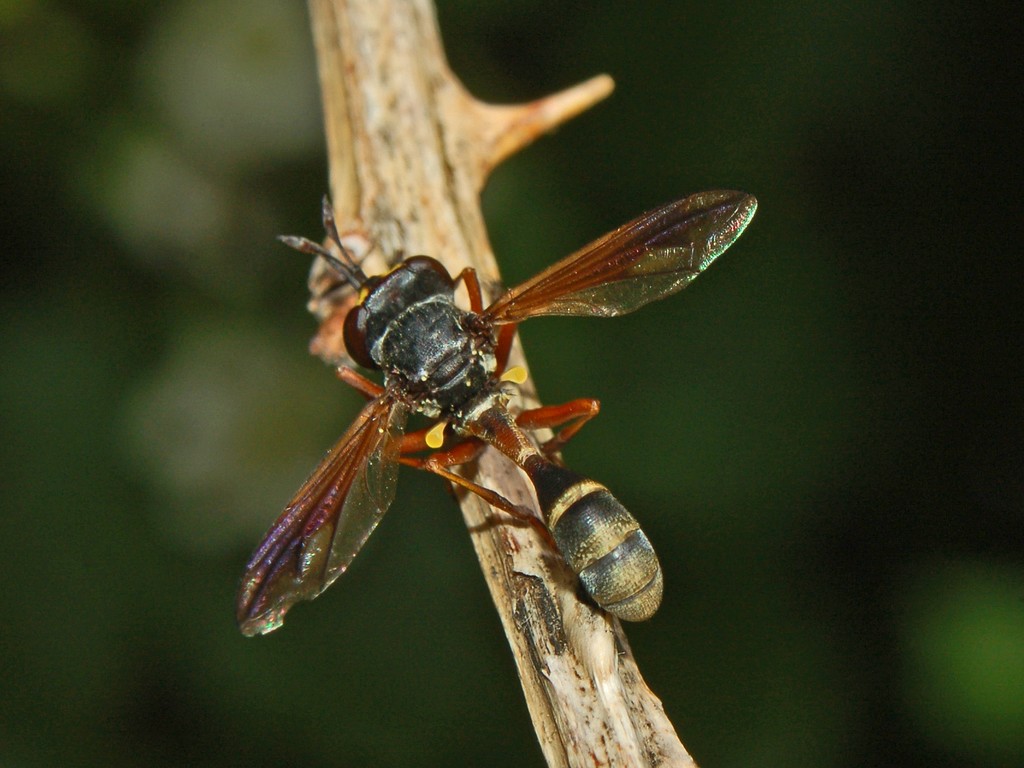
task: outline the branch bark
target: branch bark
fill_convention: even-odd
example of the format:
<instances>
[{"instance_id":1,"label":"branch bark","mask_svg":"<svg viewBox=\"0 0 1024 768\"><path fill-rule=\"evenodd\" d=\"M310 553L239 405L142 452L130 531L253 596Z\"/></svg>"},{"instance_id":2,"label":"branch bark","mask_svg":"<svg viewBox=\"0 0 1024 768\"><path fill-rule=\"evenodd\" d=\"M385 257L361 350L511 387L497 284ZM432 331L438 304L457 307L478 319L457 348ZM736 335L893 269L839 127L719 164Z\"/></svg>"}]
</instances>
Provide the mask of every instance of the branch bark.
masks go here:
<instances>
[{"instance_id":1,"label":"branch bark","mask_svg":"<svg viewBox=\"0 0 1024 768\"><path fill-rule=\"evenodd\" d=\"M369 274L381 273L405 255L428 253L443 262L453 274L467 266L475 267L490 300L501 283L479 206L479 194L490 172L501 160L607 95L614 85L608 76L599 76L560 93L524 105L494 106L475 101L448 68L430 0L309 0L324 106L332 198L336 217ZM511 647L540 745L550 766L694 766L659 701L645 685L618 620L577 599L577 579L530 526L492 525L489 507L473 494L460 494L460 504L471 538ZM354 297L339 290L321 262L311 272L311 310L323 321L312 350L331 363L345 361L338 324ZM475 466L475 480L515 502L537 508L532 489L520 470L489 449ZM523 388L523 408L537 403L530 381ZM526 366L517 342L511 363Z\"/></svg>"}]
</instances>

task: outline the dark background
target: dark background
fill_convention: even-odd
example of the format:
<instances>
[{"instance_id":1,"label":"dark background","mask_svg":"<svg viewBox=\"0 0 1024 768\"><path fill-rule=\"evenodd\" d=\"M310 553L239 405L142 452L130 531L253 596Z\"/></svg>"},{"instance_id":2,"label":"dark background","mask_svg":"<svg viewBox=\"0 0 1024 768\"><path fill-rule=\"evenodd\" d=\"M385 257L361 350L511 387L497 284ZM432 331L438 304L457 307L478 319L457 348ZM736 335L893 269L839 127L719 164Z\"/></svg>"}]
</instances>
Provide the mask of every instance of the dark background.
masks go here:
<instances>
[{"instance_id":1,"label":"dark background","mask_svg":"<svg viewBox=\"0 0 1024 768\"><path fill-rule=\"evenodd\" d=\"M569 463L612 487L640 518L664 561L667 594L659 615L628 632L642 671L702 766L1005 766L1024 761L1024 615L1020 211L1019 154L1019 24L982 4L752 2L727 5L690 2L442 2L440 22L453 67L477 96L496 103L533 99L603 71L617 78L614 97L504 165L483 199L493 243L510 284L650 207L705 188L741 188L757 195L761 210L739 243L686 293L615 322L554 319L527 324L522 335L544 400L600 397L604 411L566 451ZM6 3L0 13L0 160L4 182L2 319L3 619L0 631L0 763L15 766L541 765L512 662L457 511L438 480L404 470L391 514L341 583L269 638L245 640L233 625L233 598L244 563L272 518L358 409L358 402L305 347L315 325L305 311L307 262L273 241L279 232L319 236L318 205L327 181L314 61L303 6L283 0L154 3Z\"/></svg>"}]
</instances>

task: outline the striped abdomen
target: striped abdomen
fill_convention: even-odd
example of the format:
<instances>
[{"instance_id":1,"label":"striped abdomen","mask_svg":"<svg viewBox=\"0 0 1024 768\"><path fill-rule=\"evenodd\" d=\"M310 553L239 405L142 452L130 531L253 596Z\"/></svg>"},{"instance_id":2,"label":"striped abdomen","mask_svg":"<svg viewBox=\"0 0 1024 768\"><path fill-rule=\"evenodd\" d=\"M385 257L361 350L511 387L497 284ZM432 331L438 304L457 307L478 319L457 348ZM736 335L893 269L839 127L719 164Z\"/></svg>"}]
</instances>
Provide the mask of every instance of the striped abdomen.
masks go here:
<instances>
[{"instance_id":1,"label":"striped abdomen","mask_svg":"<svg viewBox=\"0 0 1024 768\"><path fill-rule=\"evenodd\" d=\"M635 518L604 486L538 457L524 467L533 481L548 526L560 551L589 594L602 608L624 620L639 621L650 618L660 605L663 589L662 571L654 550Z\"/></svg>"}]
</instances>

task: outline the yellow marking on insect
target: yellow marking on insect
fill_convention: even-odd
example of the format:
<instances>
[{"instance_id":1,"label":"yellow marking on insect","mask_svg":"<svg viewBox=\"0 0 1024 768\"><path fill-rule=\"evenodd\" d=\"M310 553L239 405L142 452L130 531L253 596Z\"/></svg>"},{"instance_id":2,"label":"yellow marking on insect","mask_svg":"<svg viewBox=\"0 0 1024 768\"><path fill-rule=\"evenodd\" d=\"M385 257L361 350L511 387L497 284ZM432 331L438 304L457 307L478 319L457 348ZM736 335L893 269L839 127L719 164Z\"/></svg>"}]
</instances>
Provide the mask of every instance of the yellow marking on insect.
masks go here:
<instances>
[{"instance_id":1,"label":"yellow marking on insect","mask_svg":"<svg viewBox=\"0 0 1024 768\"><path fill-rule=\"evenodd\" d=\"M425 442L428 447L434 449L440 448L443 444L444 440L444 431L447 425L446 421L440 421L428 431L425 438Z\"/></svg>"},{"instance_id":2,"label":"yellow marking on insect","mask_svg":"<svg viewBox=\"0 0 1024 768\"><path fill-rule=\"evenodd\" d=\"M605 487L595 481L583 479L577 482L562 492L549 509L547 524L549 528L553 530L561 517L569 508L586 496L597 491L607 490Z\"/></svg>"},{"instance_id":3,"label":"yellow marking on insect","mask_svg":"<svg viewBox=\"0 0 1024 768\"><path fill-rule=\"evenodd\" d=\"M500 377L500 381L505 382L509 382L517 384L522 384L527 380L528 376L526 369L521 366L513 366L505 371Z\"/></svg>"}]
</instances>

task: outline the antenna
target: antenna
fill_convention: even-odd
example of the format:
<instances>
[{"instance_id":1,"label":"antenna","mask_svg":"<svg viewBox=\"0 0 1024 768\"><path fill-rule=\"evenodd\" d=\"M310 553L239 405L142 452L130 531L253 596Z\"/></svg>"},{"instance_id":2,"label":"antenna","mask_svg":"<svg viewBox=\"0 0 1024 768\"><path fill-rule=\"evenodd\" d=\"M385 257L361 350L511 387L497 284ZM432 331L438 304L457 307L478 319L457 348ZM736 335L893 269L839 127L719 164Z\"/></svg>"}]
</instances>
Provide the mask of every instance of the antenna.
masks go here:
<instances>
[{"instance_id":1,"label":"antenna","mask_svg":"<svg viewBox=\"0 0 1024 768\"><path fill-rule=\"evenodd\" d=\"M357 290L361 289L369 279L365 274L342 243L336 225L332 208L326 194L322 203L322 218L324 227L330 240L336 244L342 256L341 260L321 245L301 236L279 236L278 240L290 247L304 253L324 258L335 271Z\"/></svg>"}]
</instances>

